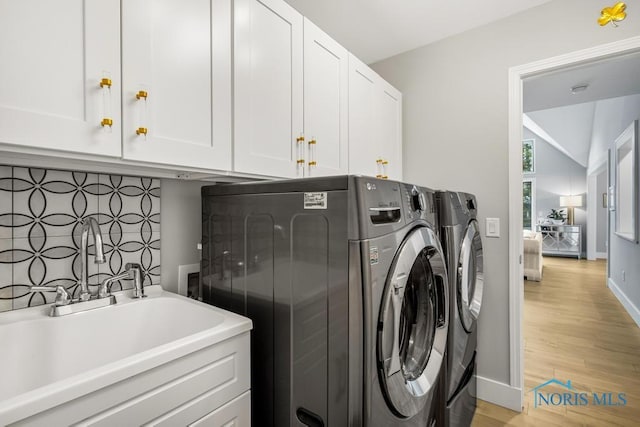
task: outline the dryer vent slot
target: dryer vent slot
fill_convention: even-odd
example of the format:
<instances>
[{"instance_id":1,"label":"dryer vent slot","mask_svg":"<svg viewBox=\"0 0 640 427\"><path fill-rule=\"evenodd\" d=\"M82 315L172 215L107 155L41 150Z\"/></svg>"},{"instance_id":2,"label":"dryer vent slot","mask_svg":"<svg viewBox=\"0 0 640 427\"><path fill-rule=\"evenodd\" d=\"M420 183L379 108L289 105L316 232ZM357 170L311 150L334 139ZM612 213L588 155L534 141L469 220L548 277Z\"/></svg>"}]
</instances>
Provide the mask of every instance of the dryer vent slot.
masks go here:
<instances>
[{"instance_id":1,"label":"dryer vent slot","mask_svg":"<svg viewBox=\"0 0 640 427\"><path fill-rule=\"evenodd\" d=\"M401 217L401 208L391 207L393 208L369 208L369 212L370 218L373 224L379 224L394 223L400 221Z\"/></svg>"},{"instance_id":2,"label":"dryer vent slot","mask_svg":"<svg viewBox=\"0 0 640 427\"><path fill-rule=\"evenodd\" d=\"M312 427L324 427L324 423L321 417L314 413L303 408L298 408L296 412L297 417L300 422L307 426Z\"/></svg>"}]
</instances>

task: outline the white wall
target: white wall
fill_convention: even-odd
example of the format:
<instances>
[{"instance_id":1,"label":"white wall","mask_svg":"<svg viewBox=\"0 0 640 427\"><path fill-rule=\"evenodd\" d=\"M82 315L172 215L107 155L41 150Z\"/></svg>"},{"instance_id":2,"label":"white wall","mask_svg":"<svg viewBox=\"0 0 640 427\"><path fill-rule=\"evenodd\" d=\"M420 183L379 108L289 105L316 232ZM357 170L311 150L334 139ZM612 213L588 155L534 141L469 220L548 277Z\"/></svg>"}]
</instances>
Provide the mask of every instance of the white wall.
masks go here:
<instances>
[{"instance_id":1,"label":"white wall","mask_svg":"<svg viewBox=\"0 0 640 427\"><path fill-rule=\"evenodd\" d=\"M201 203L200 188L205 183L170 179L163 179L161 185L161 284L166 291L178 292L178 266L198 263L200 259L200 253L196 248L201 239Z\"/></svg>"},{"instance_id":2,"label":"white wall","mask_svg":"<svg viewBox=\"0 0 640 427\"><path fill-rule=\"evenodd\" d=\"M405 180L437 188L465 190L477 194L481 228L486 217L501 217L501 238L484 239L485 257L485 290L483 308L479 322L478 375L501 383L509 383L509 362L508 201L508 68L515 66L601 44L640 35L640 14L631 14L617 27L600 27L596 21L604 4L595 0L556 0L483 27L423 47L374 64L373 68L403 93L404 174Z\"/></svg>"},{"instance_id":3,"label":"white wall","mask_svg":"<svg viewBox=\"0 0 640 427\"><path fill-rule=\"evenodd\" d=\"M523 129L523 139L535 139L535 173L524 176L536 178L536 211L533 217L534 221L546 218L552 209L562 209L559 204L560 196L583 195L583 206L574 208L574 224L582 226L582 252L586 252L586 193L587 189L586 168L581 165L574 160L558 150L538 135L527 129Z\"/></svg>"},{"instance_id":4,"label":"white wall","mask_svg":"<svg viewBox=\"0 0 640 427\"><path fill-rule=\"evenodd\" d=\"M607 161L607 151L610 146L612 141L619 135L619 128L625 129L628 126L630 117L637 116L640 112L640 94L615 98L598 101L595 109L591 144L589 155L588 170L590 174Z\"/></svg>"}]
</instances>

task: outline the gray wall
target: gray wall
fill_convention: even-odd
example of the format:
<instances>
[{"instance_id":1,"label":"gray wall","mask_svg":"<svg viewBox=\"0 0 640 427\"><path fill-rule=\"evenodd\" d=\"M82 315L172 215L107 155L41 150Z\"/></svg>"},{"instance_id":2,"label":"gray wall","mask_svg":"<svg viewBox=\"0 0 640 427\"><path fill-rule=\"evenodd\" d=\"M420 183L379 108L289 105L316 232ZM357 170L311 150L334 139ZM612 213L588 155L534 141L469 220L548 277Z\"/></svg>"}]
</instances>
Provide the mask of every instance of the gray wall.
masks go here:
<instances>
[{"instance_id":1,"label":"gray wall","mask_svg":"<svg viewBox=\"0 0 640 427\"><path fill-rule=\"evenodd\" d=\"M602 202L603 194L607 194L608 183L607 178L607 171L605 170L596 176L596 193L597 191L596 203L597 207L596 212L596 252L602 253L606 253L607 249L607 217L608 209L604 207Z\"/></svg>"},{"instance_id":2,"label":"gray wall","mask_svg":"<svg viewBox=\"0 0 640 427\"><path fill-rule=\"evenodd\" d=\"M501 238L484 238L486 283L483 307L479 323L478 375L500 382L509 383L509 356L508 203L508 68L613 41L640 35L640 14L631 14L617 27L599 27L596 21L603 6L600 0L555 0L548 3L483 27L460 34L374 64L373 68L403 93L404 176L406 180L437 188L466 190L478 196L480 223L483 229L485 217L501 217Z\"/></svg>"},{"instance_id":3,"label":"gray wall","mask_svg":"<svg viewBox=\"0 0 640 427\"><path fill-rule=\"evenodd\" d=\"M615 228L615 212L610 212L610 246L609 267L610 277L630 302L640 309L640 245L617 236L614 232ZM610 165L610 182L615 183L615 138L620 135L633 120L640 119L640 102L629 103L628 108L616 120L609 124L609 129L612 136L610 146L612 153L612 162ZM640 198L639 200L636 212L640 212ZM640 183L636 182L636 188ZM626 273L623 278L623 271Z\"/></svg>"},{"instance_id":4,"label":"gray wall","mask_svg":"<svg viewBox=\"0 0 640 427\"><path fill-rule=\"evenodd\" d=\"M201 239L201 212L200 189L205 183L170 179L161 179L161 229L162 235L161 246L161 284L165 290L178 293L178 266L198 263L200 259L200 252L196 248Z\"/></svg>"},{"instance_id":5,"label":"gray wall","mask_svg":"<svg viewBox=\"0 0 640 427\"><path fill-rule=\"evenodd\" d=\"M535 173L524 175L536 179L536 211L533 216L534 220L545 219L552 209L560 209L559 200L560 196L583 195L583 206L574 208L574 224L582 226L582 252L586 253L586 192L587 188L586 169L569 157L555 148L546 141L536 134L525 128L523 132L523 139L535 139Z\"/></svg>"}]
</instances>

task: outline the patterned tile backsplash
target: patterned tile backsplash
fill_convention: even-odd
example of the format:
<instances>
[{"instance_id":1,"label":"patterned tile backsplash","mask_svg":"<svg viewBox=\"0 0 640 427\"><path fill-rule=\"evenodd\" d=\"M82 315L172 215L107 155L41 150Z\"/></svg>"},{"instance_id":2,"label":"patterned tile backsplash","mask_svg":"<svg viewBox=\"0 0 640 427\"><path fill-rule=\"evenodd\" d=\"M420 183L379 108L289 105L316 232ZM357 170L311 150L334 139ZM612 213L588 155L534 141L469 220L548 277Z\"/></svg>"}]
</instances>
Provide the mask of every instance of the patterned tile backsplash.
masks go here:
<instances>
[{"instance_id":1,"label":"patterned tile backsplash","mask_svg":"<svg viewBox=\"0 0 640 427\"><path fill-rule=\"evenodd\" d=\"M93 262L93 239L89 239L89 286L94 291L102 280L123 271L127 262L139 263L143 268L145 285L160 283L160 183L157 179L5 166L0 166L0 312L53 302L56 293L30 293L30 285L63 286L76 296L81 273L80 250L80 220L92 215L100 225L107 262L99 265ZM123 281L112 285L114 291L131 287L131 281Z\"/></svg>"}]
</instances>

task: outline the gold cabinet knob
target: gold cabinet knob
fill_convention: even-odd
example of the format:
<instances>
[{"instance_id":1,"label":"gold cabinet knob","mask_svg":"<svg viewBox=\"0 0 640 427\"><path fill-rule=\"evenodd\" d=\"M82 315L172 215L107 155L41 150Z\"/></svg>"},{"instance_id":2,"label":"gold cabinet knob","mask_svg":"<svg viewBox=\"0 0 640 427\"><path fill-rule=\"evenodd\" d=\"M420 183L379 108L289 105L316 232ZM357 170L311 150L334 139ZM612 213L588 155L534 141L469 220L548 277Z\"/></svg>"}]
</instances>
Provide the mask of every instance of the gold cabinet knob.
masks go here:
<instances>
[{"instance_id":1,"label":"gold cabinet knob","mask_svg":"<svg viewBox=\"0 0 640 427\"><path fill-rule=\"evenodd\" d=\"M304 141L304 137L302 136L296 138L296 142L298 142L299 143Z\"/></svg>"},{"instance_id":2,"label":"gold cabinet knob","mask_svg":"<svg viewBox=\"0 0 640 427\"><path fill-rule=\"evenodd\" d=\"M147 91L140 90L136 95L136 98L139 100L143 98L146 99L148 95Z\"/></svg>"},{"instance_id":3,"label":"gold cabinet knob","mask_svg":"<svg viewBox=\"0 0 640 427\"><path fill-rule=\"evenodd\" d=\"M312 166L317 166L317 162L315 161L311 161L307 163L309 164L307 165Z\"/></svg>"},{"instance_id":4,"label":"gold cabinet knob","mask_svg":"<svg viewBox=\"0 0 640 427\"><path fill-rule=\"evenodd\" d=\"M102 78L100 82L100 87L102 88L106 87L105 86L110 88L112 85L112 80L109 78Z\"/></svg>"},{"instance_id":5,"label":"gold cabinet knob","mask_svg":"<svg viewBox=\"0 0 640 427\"><path fill-rule=\"evenodd\" d=\"M148 129L144 127L140 127L136 130L136 134L139 135L147 135L148 133Z\"/></svg>"},{"instance_id":6,"label":"gold cabinet knob","mask_svg":"<svg viewBox=\"0 0 640 427\"><path fill-rule=\"evenodd\" d=\"M112 127L113 123L113 120L110 118L103 118L100 124L104 127L107 126Z\"/></svg>"},{"instance_id":7,"label":"gold cabinet knob","mask_svg":"<svg viewBox=\"0 0 640 427\"><path fill-rule=\"evenodd\" d=\"M314 145L318 142L314 139L310 139L312 140L309 140L308 144L310 145Z\"/></svg>"}]
</instances>

